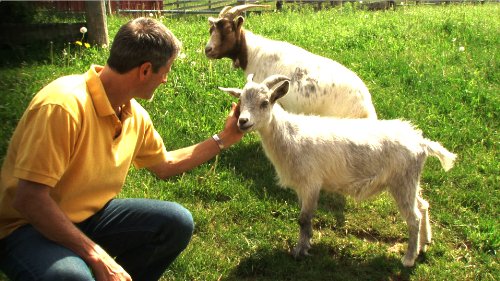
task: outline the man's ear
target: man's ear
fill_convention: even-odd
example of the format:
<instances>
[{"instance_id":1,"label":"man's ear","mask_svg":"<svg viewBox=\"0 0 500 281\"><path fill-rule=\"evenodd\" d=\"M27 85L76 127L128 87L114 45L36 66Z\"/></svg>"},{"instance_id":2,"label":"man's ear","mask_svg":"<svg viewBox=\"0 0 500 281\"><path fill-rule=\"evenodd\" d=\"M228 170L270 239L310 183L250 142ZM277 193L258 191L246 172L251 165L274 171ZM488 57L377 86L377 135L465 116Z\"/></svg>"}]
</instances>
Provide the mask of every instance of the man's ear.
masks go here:
<instances>
[{"instance_id":1,"label":"man's ear","mask_svg":"<svg viewBox=\"0 0 500 281\"><path fill-rule=\"evenodd\" d=\"M151 62L145 62L139 66L139 76L141 80L147 77L153 73L153 70Z\"/></svg>"}]
</instances>

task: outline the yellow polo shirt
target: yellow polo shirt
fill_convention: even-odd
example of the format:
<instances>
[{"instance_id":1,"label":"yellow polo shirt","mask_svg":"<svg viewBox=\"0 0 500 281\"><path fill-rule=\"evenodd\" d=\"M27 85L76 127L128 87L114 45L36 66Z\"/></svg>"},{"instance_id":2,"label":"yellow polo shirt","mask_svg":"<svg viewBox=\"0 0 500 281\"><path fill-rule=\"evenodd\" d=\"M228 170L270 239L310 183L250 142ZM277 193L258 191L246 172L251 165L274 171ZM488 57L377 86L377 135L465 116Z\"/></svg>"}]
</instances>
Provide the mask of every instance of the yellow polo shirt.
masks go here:
<instances>
[{"instance_id":1,"label":"yellow polo shirt","mask_svg":"<svg viewBox=\"0 0 500 281\"><path fill-rule=\"evenodd\" d=\"M86 74L68 76L57 79L42 89L33 99L19 122L10 142L0 175L0 239L5 237L17 228L27 223L11 206L19 178L51 186L51 196L71 221L78 223L93 215L120 192L131 164L139 168L151 166L166 159L167 153L162 139L156 131L148 114L136 101L132 100L122 108L121 120L117 117L109 102L98 74L103 67L93 65Z\"/></svg>"}]
</instances>

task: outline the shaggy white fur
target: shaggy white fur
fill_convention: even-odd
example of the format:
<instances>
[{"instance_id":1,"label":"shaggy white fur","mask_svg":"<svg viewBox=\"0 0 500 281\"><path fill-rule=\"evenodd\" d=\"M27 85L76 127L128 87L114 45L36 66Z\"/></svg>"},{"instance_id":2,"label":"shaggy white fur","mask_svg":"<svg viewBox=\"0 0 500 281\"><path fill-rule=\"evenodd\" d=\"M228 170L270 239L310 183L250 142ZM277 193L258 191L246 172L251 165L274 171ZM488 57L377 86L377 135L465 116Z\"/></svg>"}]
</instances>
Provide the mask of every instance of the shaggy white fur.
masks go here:
<instances>
[{"instance_id":1,"label":"shaggy white fur","mask_svg":"<svg viewBox=\"0 0 500 281\"><path fill-rule=\"evenodd\" d=\"M432 156L438 157L444 169L448 170L453 166L456 156L438 143L422 137L422 132L408 122L399 120L354 119L341 119L293 114L284 110L276 101L287 93L291 81L286 76L276 75L269 77L259 84L252 81L252 75L248 75L248 81L243 90L232 88L220 88L241 100L238 126L244 132L257 131L261 138L262 145L267 156L274 165L281 185L296 190L301 206L301 211L299 219L300 231L299 241L293 252L294 256L308 255L312 233L311 223L321 189L352 196L359 201L376 195L385 190L393 196L401 214L405 218L409 228L408 249L402 261L405 266L413 266L419 252L426 250L426 245L431 242L431 231L428 213L429 204L421 197L419 183L421 174L427 157Z\"/></svg>"}]
</instances>

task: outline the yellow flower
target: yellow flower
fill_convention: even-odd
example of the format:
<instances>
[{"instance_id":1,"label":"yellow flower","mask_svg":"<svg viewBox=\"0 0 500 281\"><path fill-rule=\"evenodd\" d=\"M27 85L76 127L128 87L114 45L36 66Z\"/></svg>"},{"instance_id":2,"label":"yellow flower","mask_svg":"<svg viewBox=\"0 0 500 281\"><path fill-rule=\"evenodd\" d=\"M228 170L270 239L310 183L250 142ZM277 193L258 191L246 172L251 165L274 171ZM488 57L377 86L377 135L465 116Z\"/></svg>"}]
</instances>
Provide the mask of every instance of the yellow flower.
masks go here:
<instances>
[{"instance_id":1,"label":"yellow flower","mask_svg":"<svg viewBox=\"0 0 500 281\"><path fill-rule=\"evenodd\" d=\"M82 42L80 41L75 41L76 46L77 45L82 46Z\"/></svg>"},{"instance_id":2,"label":"yellow flower","mask_svg":"<svg viewBox=\"0 0 500 281\"><path fill-rule=\"evenodd\" d=\"M84 45L86 48L90 48L90 44L88 43L84 43Z\"/></svg>"}]
</instances>

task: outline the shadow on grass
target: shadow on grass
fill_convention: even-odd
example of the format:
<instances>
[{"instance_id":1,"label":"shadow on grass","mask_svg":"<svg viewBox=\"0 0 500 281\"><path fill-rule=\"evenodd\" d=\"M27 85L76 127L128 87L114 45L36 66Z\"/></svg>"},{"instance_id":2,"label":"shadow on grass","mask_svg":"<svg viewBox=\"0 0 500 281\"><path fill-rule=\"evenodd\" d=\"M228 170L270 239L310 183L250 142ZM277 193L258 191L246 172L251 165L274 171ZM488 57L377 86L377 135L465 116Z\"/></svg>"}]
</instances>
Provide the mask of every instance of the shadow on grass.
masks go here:
<instances>
[{"instance_id":1,"label":"shadow on grass","mask_svg":"<svg viewBox=\"0 0 500 281\"><path fill-rule=\"evenodd\" d=\"M271 163L266 157L262 147L258 140L246 136L246 140L237 146L236 146L225 152L224 161L230 166L235 168L234 170L237 175L245 179L251 179L252 183L250 186L251 191L259 198L263 198L267 196L272 196L282 198L289 201L296 199L296 195L292 190L280 188L277 184L275 169Z\"/></svg>"},{"instance_id":2,"label":"shadow on grass","mask_svg":"<svg viewBox=\"0 0 500 281\"><path fill-rule=\"evenodd\" d=\"M16 67L21 64L32 64L45 63L50 62L50 48L49 43L40 43L36 42L36 43L19 46L11 46L3 44L0 44L0 57L2 57L2 60L0 60L0 67ZM62 48L58 46L57 52L61 52Z\"/></svg>"},{"instance_id":3,"label":"shadow on grass","mask_svg":"<svg viewBox=\"0 0 500 281\"><path fill-rule=\"evenodd\" d=\"M225 156L224 161L229 165L234 168L237 175L247 179L251 179L253 183L250 186L251 191L258 197L262 199L266 197L272 197L289 202L295 202L299 206L297 195L292 189L284 188L278 186L274 167L266 157L262 147L258 140L252 140L232 148L230 152ZM322 192L318 205L318 209L325 210L333 214L339 227L343 226L345 222L344 210L346 205L346 200L344 196L337 194Z\"/></svg>"},{"instance_id":4,"label":"shadow on grass","mask_svg":"<svg viewBox=\"0 0 500 281\"><path fill-rule=\"evenodd\" d=\"M304 259L298 260L293 259L286 250L259 249L249 257L242 259L238 266L231 271L226 278L222 279L226 281L233 280L271 280L275 281L286 280L330 280L328 281L339 280L345 281L352 280L409 280L414 269L404 268L399 259L382 255L369 259L363 259L349 255L347 251L335 251L328 245L320 243L315 245L312 250L313 255Z\"/></svg>"},{"instance_id":5,"label":"shadow on grass","mask_svg":"<svg viewBox=\"0 0 500 281\"><path fill-rule=\"evenodd\" d=\"M344 280L409 280L412 270L403 267L399 258L382 255L369 259L353 255L347 250L332 249L331 245L320 243L314 243L311 252L313 256L300 260L293 259L286 249L280 249L260 248L250 256L242 259L238 266L231 271L227 277L221 280ZM293 190L280 188L276 182L274 168L265 155L260 143L252 140L235 147L224 158L225 163L235 168L237 175L252 181L249 187L256 197L264 199L270 197L289 202L298 202L296 194ZM318 211L325 212L335 217L335 228L342 228L345 223L344 213L346 205L346 198L341 195L322 192L318 205ZM402 243L407 240L400 236L394 237L385 237L373 229L373 231L349 232L359 239L370 241L376 241L389 244ZM325 227L321 219L317 216L313 221L313 228Z\"/></svg>"}]
</instances>

